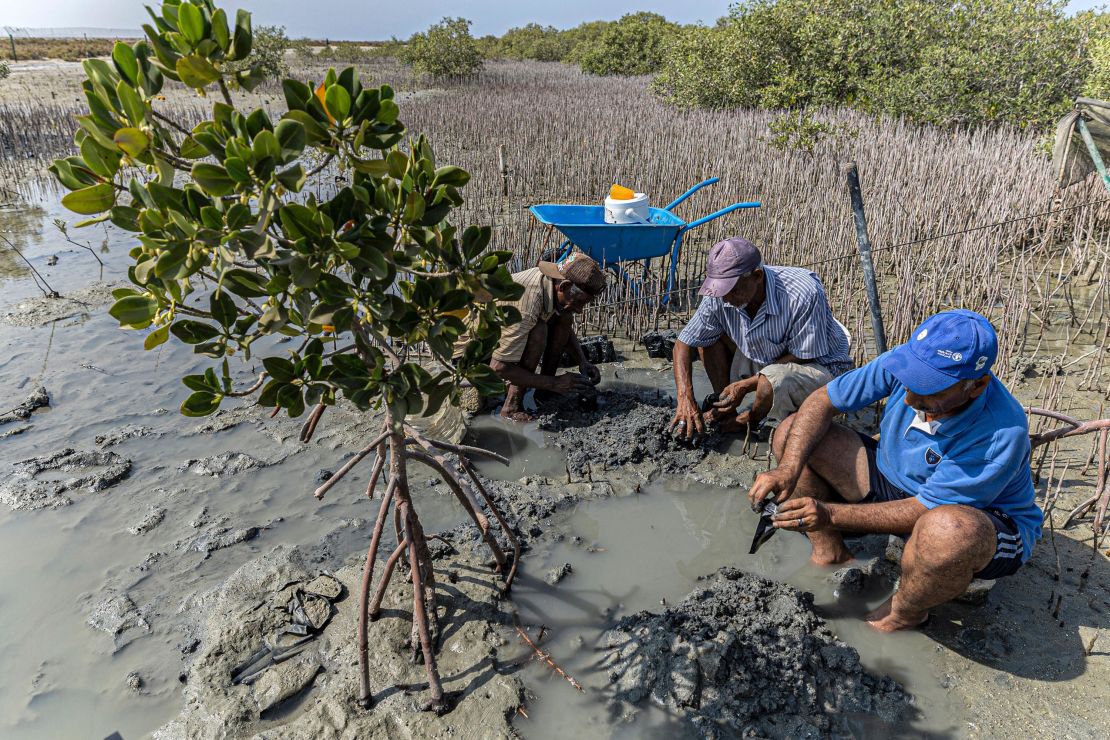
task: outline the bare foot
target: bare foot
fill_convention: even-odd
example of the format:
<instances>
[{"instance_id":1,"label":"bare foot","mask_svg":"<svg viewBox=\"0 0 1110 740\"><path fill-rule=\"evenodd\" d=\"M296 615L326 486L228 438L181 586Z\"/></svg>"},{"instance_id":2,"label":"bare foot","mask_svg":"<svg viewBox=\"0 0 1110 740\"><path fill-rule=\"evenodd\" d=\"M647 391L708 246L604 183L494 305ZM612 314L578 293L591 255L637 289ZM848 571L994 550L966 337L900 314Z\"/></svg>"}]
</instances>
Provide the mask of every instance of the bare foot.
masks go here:
<instances>
[{"instance_id":1,"label":"bare foot","mask_svg":"<svg viewBox=\"0 0 1110 740\"><path fill-rule=\"evenodd\" d=\"M811 562L815 565L825 567L846 564L854 559L854 554L846 548L829 554L822 553L818 554L815 550L811 555Z\"/></svg>"},{"instance_id":2,"label":"bare foot","mask_svg":"<svg viewBox=\"0 0 1110 740\"><path fill-rule=\"evenodd\" d=\"M866 617L869 626L880 632L889 633L899 631L919 628L925 625L929 618L928 612L907 614L893 611L892 604L893 596L882 604Z\"/></svg>"},{"instance_id":3,"label":"bare foot","mask_svg":"<svg viewBox=\"0 0 1110 740\"><path fill-rule=\"evenodd\" d=\"M528 412L522 409L512 409L508 407L503 407L500 413L501 417L514 422L521 423L533 422L536 418Z\"/></svg>"}]
</instances>

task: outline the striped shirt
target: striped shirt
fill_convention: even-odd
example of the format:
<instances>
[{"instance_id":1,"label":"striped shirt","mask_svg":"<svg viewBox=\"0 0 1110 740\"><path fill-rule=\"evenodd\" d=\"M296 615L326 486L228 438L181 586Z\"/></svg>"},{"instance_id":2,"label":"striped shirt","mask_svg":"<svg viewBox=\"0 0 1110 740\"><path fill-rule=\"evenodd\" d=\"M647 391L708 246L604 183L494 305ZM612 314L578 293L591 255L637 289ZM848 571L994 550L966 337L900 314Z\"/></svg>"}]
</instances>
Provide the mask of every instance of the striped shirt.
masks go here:
<instances>
[{"instance_id":1,"label":"striped shirt","mask_svg":"<svg viewBox=\"0 0 1110 740\"><path fill-rule=\"evenodd\" d=\"M803 268L763 266L766 288L764 301L753 319L744 309L733 306L721 298L708 296L703 297L694 315L679 335L679 340L691 347L705 347L714 343L723 335L727 335L744 355L755 362L765 365L772 364L784 354L789 353L801 359L814 361L825 366L835 377L852 369L847 332L833 317L822 283L816 274Z\"/></svg>"}]
</instances>

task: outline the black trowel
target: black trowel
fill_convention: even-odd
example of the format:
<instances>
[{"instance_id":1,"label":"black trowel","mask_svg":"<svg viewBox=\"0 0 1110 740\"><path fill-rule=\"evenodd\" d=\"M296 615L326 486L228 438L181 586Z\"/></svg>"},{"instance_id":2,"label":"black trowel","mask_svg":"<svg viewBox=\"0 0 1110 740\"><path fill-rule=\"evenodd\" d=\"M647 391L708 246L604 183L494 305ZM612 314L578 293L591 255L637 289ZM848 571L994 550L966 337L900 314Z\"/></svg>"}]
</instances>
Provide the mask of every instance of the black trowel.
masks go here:
<instances>
[{"instance_id":1,"label":"black trowel","mask_svg":"<svg viewBox=\"0 0 1110 740\"><path fill-rule=\"evenodd\" d=\"M777 530L773 525L772 517L777 513L777 505L773 498L767 497L759 510L760 516L750 549L748 554L753 554L774 535Z\"/></svg>"}]
</instances>

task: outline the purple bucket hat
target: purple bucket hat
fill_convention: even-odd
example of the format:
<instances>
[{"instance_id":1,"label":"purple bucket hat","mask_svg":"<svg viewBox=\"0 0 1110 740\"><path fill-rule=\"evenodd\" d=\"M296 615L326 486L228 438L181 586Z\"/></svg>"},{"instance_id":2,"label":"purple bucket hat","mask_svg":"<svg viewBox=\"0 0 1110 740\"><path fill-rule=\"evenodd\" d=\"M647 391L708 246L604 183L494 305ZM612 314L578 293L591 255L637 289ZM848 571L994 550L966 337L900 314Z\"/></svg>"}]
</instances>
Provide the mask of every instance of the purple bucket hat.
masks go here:
<instances>
[{"instance_id":1,"label":"purple bucket hat","mask_svg":"<svg viewBox=\"0 0 1110 740\"><path fill-rule=\"evenodd\" d=\"M762 257L758 248L748 240L740 237L732 237L716 243L709 252L707 263L707 275L698 293L702 296L722 297L732 290L739 278L749 274L762 265Z\"/></svg>"}]
</instances>

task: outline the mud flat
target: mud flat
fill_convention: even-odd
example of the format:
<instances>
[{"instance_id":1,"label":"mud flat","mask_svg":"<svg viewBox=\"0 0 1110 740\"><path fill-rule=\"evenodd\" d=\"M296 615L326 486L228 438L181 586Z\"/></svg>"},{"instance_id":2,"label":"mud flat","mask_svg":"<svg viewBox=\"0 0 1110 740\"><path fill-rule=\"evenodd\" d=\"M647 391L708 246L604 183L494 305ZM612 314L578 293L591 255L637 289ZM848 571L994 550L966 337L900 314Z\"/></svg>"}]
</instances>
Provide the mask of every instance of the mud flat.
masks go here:
<instances>
[{"instance_id":1,"label":"mud flat","mask_svg":"<svg viewBox=\"0 0 1110 740\"><path fill-rule=\"evenodd\" d=\"M383 615L368 628L374 707L369 711L358 707L358 660L355 637L361 564L353 561L333 574L344 589L325 628L302 652L264 669L250 684L232 684L232 672L285 624L285 613L275 606L275 597L292 582L309 582L319 574L308 553L296 547L280 546L241 567L218 589L200 598L193 607L206 614L201 645L185 677L183 713L153 734L161 740L261 736L304 739L327 737L379 738L469 736L478 727L484 737L511 737L510 719L521 702L523 683L501 664L506 640L499 628L511 620L498 596L498 580L467 543L455 549L437 548L435 560L442 640L437 660L445 691L455 708L442 717L420 709L427 687L424 665L412 663L408 643L411 633L411 585L403 578L394 578L383 603Z\"/></svg>"}]
</instances>

